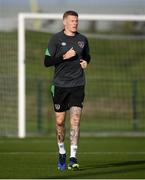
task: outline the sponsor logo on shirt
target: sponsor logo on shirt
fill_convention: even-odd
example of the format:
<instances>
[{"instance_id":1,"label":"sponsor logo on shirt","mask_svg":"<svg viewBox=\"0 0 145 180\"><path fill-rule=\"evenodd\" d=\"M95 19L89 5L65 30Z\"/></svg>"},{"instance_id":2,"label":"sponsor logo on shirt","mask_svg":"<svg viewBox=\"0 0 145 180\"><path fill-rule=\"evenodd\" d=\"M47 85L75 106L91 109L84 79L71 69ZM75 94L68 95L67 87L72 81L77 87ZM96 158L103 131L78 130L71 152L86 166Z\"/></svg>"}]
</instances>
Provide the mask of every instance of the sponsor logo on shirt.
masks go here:
<instances>
[{"instance_id":1,"label":"sponsor logo on shirt","mask_svg":"<svg viewBox=\"0 0 145 180\"><path fill-rule=\"evenodd\" d=\"M84 42L82 41L78 41L78 46L81 48L85 47L84 46Z\"/></svg>"},{"instance_id":2,"label":"sponsor logo on shirt","mask_svg":"<svg viewBox=\"0 0 145 180\"><path fill-rule=\"evenodd\" d=\"M62 46L66 46L66 42L62 42L61 44Z\"/></svg>"}]
</instances>

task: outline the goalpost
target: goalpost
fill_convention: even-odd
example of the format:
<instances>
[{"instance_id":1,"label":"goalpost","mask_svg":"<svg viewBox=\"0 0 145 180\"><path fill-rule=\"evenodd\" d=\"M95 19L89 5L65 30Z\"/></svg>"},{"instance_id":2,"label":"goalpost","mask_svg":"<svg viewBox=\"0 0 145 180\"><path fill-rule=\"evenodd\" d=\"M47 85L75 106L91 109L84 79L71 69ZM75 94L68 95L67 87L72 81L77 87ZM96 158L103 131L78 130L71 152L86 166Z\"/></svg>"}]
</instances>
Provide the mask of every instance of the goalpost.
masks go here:
<instances>
[{"instance_id":1,"label":"goalpost","mask_svg":"<svg viewBox=\"0 0 145 180\"><path fill-rule=\"evenodd\" d=\"M61 20L62 18L62 14L51 14L33 13L20 13L18 16L18 136L19 138L23 138L26 137L26 98L25 96L26 94L25 88L26 89L25 83L26 85L25 78L26 73L25 70L25 58L26 60L25 53L26 53L25 46L26 45L25 38L25 20L32 19L37 19L56 20ZM88 14L80 14L79 16L79 20L83 20L106 21L137 21L137 22L141 21L145 21L145 15L112 15Z\"/></svg>"}]
</instances>

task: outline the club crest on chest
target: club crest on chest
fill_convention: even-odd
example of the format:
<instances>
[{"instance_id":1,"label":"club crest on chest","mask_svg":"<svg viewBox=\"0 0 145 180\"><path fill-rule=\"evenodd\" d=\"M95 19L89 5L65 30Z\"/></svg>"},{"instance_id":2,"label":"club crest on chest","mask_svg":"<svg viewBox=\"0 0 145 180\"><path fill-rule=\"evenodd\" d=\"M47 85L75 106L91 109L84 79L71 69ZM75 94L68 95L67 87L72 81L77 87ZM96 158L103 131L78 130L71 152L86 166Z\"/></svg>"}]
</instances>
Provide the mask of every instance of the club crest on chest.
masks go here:
<instances>
[{"instance_id":1,"label":"club crest on chest","mask_svg":"<svg viewBox=\"0 0 145 180\"><path fill-rule=\"evenodd\" d=\"M85 47L84 46L84 42L82 41L78 41L78 46L81 48Z\"/></svg>"}]
</instances>

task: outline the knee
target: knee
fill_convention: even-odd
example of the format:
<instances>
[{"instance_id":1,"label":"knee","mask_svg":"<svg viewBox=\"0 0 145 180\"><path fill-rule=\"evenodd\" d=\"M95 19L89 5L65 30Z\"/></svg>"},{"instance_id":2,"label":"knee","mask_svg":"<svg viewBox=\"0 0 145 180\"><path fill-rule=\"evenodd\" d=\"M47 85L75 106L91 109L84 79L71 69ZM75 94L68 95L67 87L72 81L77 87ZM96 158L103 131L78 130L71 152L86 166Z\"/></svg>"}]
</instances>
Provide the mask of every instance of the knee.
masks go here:
<instances>
[{"instance_id":1,"label":"knee","mask_svg":"<svg viewBox=\"0 0 145 180\"><path fill-rule=\"evenodd\" d=\"M64 121L60 120L57 119L56 124L58 126L63 126L64 125Z\"/></svg>"},{"instance_id":2,"label":"knee","mask_svg":"<svg viewBox=\"0 0 145 180\"><path fill-rule=\"evenodd\" d=\"M64 117L65 116L60 115L56 115L56 125L60 126L64 125L64 120L65 122Z\"/></svg>"}]
</instances>

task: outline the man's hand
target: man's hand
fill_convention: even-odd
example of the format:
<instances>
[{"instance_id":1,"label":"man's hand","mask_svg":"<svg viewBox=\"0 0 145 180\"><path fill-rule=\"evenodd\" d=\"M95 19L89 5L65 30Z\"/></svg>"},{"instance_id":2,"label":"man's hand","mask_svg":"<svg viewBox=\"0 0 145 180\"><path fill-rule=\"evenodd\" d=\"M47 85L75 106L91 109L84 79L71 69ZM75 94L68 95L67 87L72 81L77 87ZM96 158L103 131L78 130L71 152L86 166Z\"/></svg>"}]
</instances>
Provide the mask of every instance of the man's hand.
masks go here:
<instances>
[{"instance_id":1,"label":"man's hand","mask_svg":"<svg viewBox=\"0 0 145 180\"><path fill-rule=\"evenodd\" d=\"M73 47L67 51L63 56L63 58L64 60L69 59L75 56L76 54L76 52L73 48Z\"/></svg>"},{"instance_id":2,"label":"man's hand","mask_svg":"<svg viewBox=\"0 0 145 180\"><path fill-rule=\"evenodd\" d=\"M80 64L83 70L84 69L87 67L87 62L85 60L81 59L80 60Z\"/></svg>"}]
</instances>

